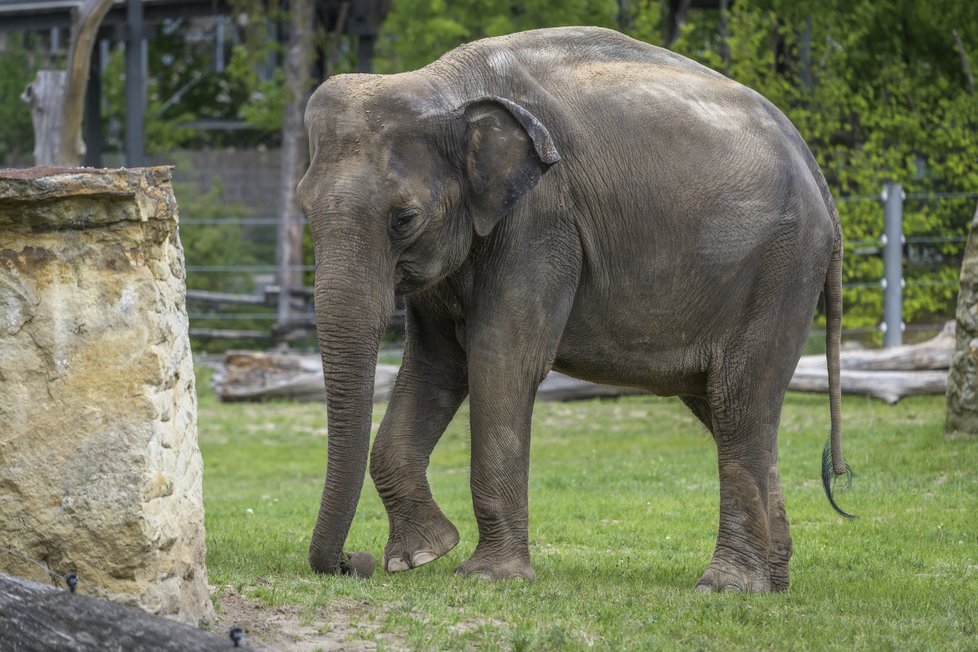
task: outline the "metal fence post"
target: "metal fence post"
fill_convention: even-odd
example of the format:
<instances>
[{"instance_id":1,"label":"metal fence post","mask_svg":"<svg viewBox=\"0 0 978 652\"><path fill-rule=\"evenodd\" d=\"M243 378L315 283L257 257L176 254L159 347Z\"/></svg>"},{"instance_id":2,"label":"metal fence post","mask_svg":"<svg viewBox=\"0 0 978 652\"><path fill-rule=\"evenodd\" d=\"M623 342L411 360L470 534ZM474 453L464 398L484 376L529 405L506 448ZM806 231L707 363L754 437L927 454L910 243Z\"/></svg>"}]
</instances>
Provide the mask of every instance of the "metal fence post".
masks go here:
<instances>
[{"instance_id":1,"label":"metal fence post","mask_svg":"<svg viewBox=\"0 0 978 652\"><path fill-rule=\"evenodd\" d=\"M144 17L142 0L127 0L127 25L128 29L125 54L126 62L125 103L126 112L125 121L125 158L127 167L139 167L145 165L144 146L145 86L146 82L145 68L146 56L144 49Z\"/></svg>"},{"instance_id":2,"label":"metal fence post","mask_svg":"<svg viewBox=\"0 0 978 652\"><path fill-rule=\"evenodd\" d=\"M905 195L900 183L888 182L884 186L880 198L884 205L884 232L880 239L883 249L884 277L881 282L884 292L884 300L883 321L880 328L884 335L883 340L884 347L901 346L904 326L902 319L902 297L904 282L902 275L904 237L902 231L902 217Z\"/></svg>"}]
</instances>

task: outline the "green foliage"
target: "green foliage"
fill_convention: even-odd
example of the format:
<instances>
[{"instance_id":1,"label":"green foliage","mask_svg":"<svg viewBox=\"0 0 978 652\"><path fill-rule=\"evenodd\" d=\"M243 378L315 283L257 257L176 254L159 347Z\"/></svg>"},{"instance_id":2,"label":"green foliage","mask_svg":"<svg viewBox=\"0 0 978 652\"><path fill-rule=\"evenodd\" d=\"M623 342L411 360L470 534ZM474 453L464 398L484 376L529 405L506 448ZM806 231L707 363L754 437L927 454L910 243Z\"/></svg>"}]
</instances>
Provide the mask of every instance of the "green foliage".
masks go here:
<instances>
[{"instance_id":1,"label":"green foliage","mask_svg":"<svg viewBox=\"0 0 978 652\"><path fill-rule=\"evenodd\" d=\"M225 70L216 70L213 39L192 38L188 29L163 29L157 31L149 43L150 52L146 94L145 145L148 153L165 153L177 148L197 148L230 146L251 147L278 143L281 127L281 108L272 101L269 109L264 95L276 96L276 79L264 80L256 74L244 75L236 47ZM107 147L121 149L125 136L125 51L120 45L111 54L103 80L103 93L107 106L102 119L108 128L104 135ZM271 109L271 117L251 122L255 129L233 131L193 129L187 126L191 121L204 119L233 120L261 116Z\"/></svg>"},{"instance_id":2,"label":"green foliage","mask_svg":"<svg viewBox=\"0 0 978 652\"><path fill-rule=\"evenodd\" d=\"M557 7L549 0L526 0L518 3L500 2L493 0L401 0L395 3L383 26L374 65L378 72L398 72L422 67L447 51L462 43L488 36L496 36L529 29L569 25L595 25L609 27L618 27L620 3L615 0L566 0Z\"/></svg>"},{"instance_id":3,"label":"green foliage","mask_svg":"<svg viewBox=\"0 0 978 652\"><path fill-rule=\"evenodd\" d=\"M452 571L473 552L477 539L468 479L470 444L465 406L432 454L429 481L441 508L460 530L461 544L445 558L413 571L390 575L379 569L369 581L316 575L307 566L309 538L317 514L326 463L326 434L324 406L281 403L219 404L200 379L199 443L204 457L208 579L222 591L239 592L287 612L297 610L314 622L331 622L354 638L387 636L391 647L425 650L499 649L554 650L852 650L909 649L972 650L978 647L978 612L973 597L978 577L978 529L974 517L978 439L944 436L942 397L909 398L894 407L852 396L843 400L844 451L858 475L851 491L840 494L841 504L862 517L844 522L828 506L818 480L820 451L828 426L828 404L822 396L789 394L780 429L781 478L794 540L791 590L777 595L698 594L692 589L713 553L718 509L716 446L679 400L648 397L536 405L530 483L530 548L538 578L535 583L486 581L455 576ZM388 520L371 481L367 478L347 549L369 551L379 560L387 537ZM378 406L373 419L375 429L385 408ZM257 638L262 624L247 622Z\"/></svg>"},{"instance_id":4,"label":"green foliage","mask_svg":"<svg viewBox=\"0 0 978 652\"><path fill-rule=\"evenodd\" d=\"M254 274L242 271L228 272L230 266L267 265L274 260L275 227L235 224L233 219L254 217L253 211L244 205L226 201L224 190L219 178L213 178L206 191L201 191L196 183L174 182L174 191L180 210L180 236L188 269L187 280L188 288L236 294L250 294L256 290ZM190 300L193 328L233 328L237 330L268 330L271 320L255 316L263 313L259 306L218 305ZM220 351L228 347L225 341L200 341L194 340L193 349L200 352ZM235 346L261 346L258 342L236 341ZM220 268L204 272L204 266ZM185 165L180 168L187 173Z\"/></svg>"},{"instance_id":5,"label":"green foliage","mask_svg":"<svg viewBox=\"0 0 978 652\"><path fill-rule=\"evenodd\" d=\"M978 66L978 3L953 0L918 3L895 0L738 0L726 14L710 9L690 9L688 19L672 48L728 75L765 95L789 116L813 150L837 199L878 196L886 180L899 181L911 196L939 192L977 192L978 181L978 96L969 85L955 35L960 39L968 64ZM649 42L661 45L666 4L660 0L495 3L484 0L404 0L395 4L383 28L376 63L378 71L391 72L420 67L462 42L523 29L570 24L592 24L618 28ZM953 313L960 243L931 247L938 264L907 266L904 311L906 321L944 319ZM858 245L845 258L846 301L846 327L876 326L882 311L882 262L878 256L851 255ZM974 198L925 201L907 200L904 229L909 239L918 235L965 236L974 205ZM838 202L845 235L849 242L877 241L882 231L882 208L873 200Z\"/></svg>"},{"instance_id":6,"label":"green foliage","mask_svg":"<svg viewBox=\"0 0 978 652\"><path fill-rule=\"evenodd\" d=\"M238 109L238 116L258 129L271 133L281 131L286 101L286 95L284 85L284 74L281 68L275 70L271 78L262 80L258 73L254 51L242 44L233 48L228 70L229 77L243 87L252 89L248 98Z\"/></svg>"},{"instance_id":7,"label":"green foliage","mask_svg":"<svg viewBox=\"0 0 978 652\"><path fill-rule=\"evenodd\" d=\"M897 181L911 194L978 191L978 97L968 85L954 35L960 36L967 58L978 57L978 4L943 0L927 4L873 0L757 0L734 3L728 17L729 60L724 60L716 31L697 22L689 24L673 48L724 72L765 95L786 113L812 148L837 198L878 195L887 180ZM908 267L903 316L909 321L949 317L953 313L960 245L942 247L943 264L920 268ZM974 198L925 202L910 200L905 207L904 230L909 239L916 235L965 236L974 206ZM876 241L882 232L882 210L875 201L840 201L838 207L848 241ZM859 287L846 290L846 327L875 325L880 320L882 297L880 288ZM845 282L875 285L883 274L879 257L850 255L845 258Z\"/></svg>"},{"instance_id":8,"label":"green foliage","mask_svg":"<svg viewBox=\"0 0 978 652\"><path fill-rule=\"evenodd\" d=\"M29 154L32 150L34 140L31 116L28 105L19 99L21 94L33 78L37 67L36 59L23 44L19 34L10 34L7 40L7 51L0 53L0 122L0 166L7 157Z\"/></svg>"},{"instance_id":9,"label":"green foliage","mask_svg":"<svg viewBox=\"0 0 978 652\"><path fill-rule=\"evenodd\" d=\"M187 265L191 267L206 265L212 266L247 265L261 263L260 247L241 225L232 224L215 224L207 222L252 216L252 211L242 204L225 202L223 186L219 178L214 177L207 191L201 192L194 183L174 182L174 192L180 208L181 221L180 230ZM192 288L228 292L251 292L254 288L254 283L247 275L201 274L189 274L188 285Z\"/></svg>"}]
</instances>

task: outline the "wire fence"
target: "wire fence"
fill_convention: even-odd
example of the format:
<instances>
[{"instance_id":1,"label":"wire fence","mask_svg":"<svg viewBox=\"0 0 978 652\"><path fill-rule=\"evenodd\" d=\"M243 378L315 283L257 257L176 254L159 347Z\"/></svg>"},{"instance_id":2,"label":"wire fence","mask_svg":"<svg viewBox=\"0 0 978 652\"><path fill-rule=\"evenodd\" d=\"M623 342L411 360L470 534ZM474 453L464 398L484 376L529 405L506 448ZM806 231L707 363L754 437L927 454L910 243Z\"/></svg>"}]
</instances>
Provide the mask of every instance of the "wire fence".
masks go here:
<instances>
[{"instance_id":1,"label":"wire fence","mask_svg":"<svg viewBox=\"0 0 978 652\"><path fill-rule=\"evenodd\" d=\"M277 279L281 269L276 265L274 236L278 218L243 215L239 206L228 216L210 214L199 216L181 206L184 217L181 221L181 235L187 254L188 306L192 335L200 349L221 350L231 347L264 347L284 339L313 346L311 338L314 321L311 290L292 297L292 325L286 332L281 330L276 309L278 302ZM978 192L929 192L903 195L907 215L934 209L952 201L961 201L960 208L952 208L951 228L942 232L912 233L903 237L901 289L909 294L930 290L956 293L958 270L974 208L966 209L963 200L978 200ZM851 208L866 210L868 205L875 204L879 219L879 237L853 239L846 242L846 257L882 258L886 244L882 198L878 195L852 195L836 198L844 223ZM847 294L847 304L875 303L886 290L885 274L878 274L879 265L847 265L843 286ZM900 328L911 332L934 330L937 323L952 316L946 310L944 314L931 314L925 323L913 323ZM864 335L878 332L880 325L848 325L843 332L849 335ZM314 265L306 264L285 269L301 272L311 285ZM194 246L198 238L214 241L208 249ZM914 273L915 266L928 269L924 275Z\"/></svg>"}]
</instances>

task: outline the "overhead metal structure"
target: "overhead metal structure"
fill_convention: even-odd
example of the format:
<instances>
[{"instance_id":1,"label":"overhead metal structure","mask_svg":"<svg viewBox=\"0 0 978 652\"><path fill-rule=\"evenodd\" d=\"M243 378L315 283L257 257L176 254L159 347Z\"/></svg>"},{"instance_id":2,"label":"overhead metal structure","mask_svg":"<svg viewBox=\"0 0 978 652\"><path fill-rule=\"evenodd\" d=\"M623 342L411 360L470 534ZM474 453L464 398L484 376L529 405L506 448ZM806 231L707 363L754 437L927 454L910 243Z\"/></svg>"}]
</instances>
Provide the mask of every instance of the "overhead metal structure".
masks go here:
<instances>
[{"instance_id":1,"label":"overhead metal structure","mask_svg":"<svg viewBox=\"0 0 978 652\"><path fill-rule=\"evenodd\" d=\"M144 165L144 133L146 82L145 77L147 52L146 39L149 28L165 20L231 15L231 8L228 0L114 0L113 6L102 22L98 39L126 43L126 126L125 149L126 165L132 167ZM315 0L317 20L329 31L335 31L335 18L342 13L347 16L341 29L344 34L358 37L358 71L369 71L376 35L390 5L390 0ZM0 32L40 32L70 28L73 11L83 0L0 0ZM102 153L100 105L101 85L101 49L97 47L93 49L90 77L86 93L84 135L87 146L85 165L100 166Z\"/></svg>"}]
</instances>

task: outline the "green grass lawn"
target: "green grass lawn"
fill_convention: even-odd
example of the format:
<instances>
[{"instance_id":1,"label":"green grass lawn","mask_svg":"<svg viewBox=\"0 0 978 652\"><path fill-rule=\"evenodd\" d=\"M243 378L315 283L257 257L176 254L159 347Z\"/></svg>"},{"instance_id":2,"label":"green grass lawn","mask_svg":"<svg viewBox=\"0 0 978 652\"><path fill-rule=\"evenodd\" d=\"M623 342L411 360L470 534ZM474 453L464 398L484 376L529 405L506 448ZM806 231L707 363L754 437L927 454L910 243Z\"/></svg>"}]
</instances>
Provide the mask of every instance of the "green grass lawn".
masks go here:
<instances>
[{"instance_id":1,"label":"green grass lawn","mask_svg":"<svg viewBox=\"0 0 978 652\"><path fill-rule=\"evenodd\" d=\"M718 515L718 485L714 442L678 400L649 397L537 405L534 420L530 489L530 545L537 581L492 583L453 575L454 568L471 554L477 537L468 484L469 445L467 406L463 408L434 453L429 474L436 500L461 533L461 544L445 558L414 571L392 575L380 570L369 580L314 575L307 566L307 551L325 473L326 429L324 406L281 403L219 405L202 375L198 382L200 443L205 465L204 487L210 583L258 599L271 607L296 604L312 621L334 605L357 605L344 615L365 625L346 636L376 640L382 649L393 639L413 649L497 649L501 645L515 650L632 649L763 649L978 650L978 439L944 435L942 397L908 398L895 407L853 396L843 399L843 446L856 475L852 490L838 494L842 507L861 516L846 522L831 511L819 483L820 454L828 431L827 398L793 393L785 404L780 437L782 483L795 547L789 592L771 595L699 594L692 589L712 555ZM368 477L346 549L367 550L380 559L387 534L387 517ZM375 429L385 407L375 406Z\"/></svg>"}]
</instances>

